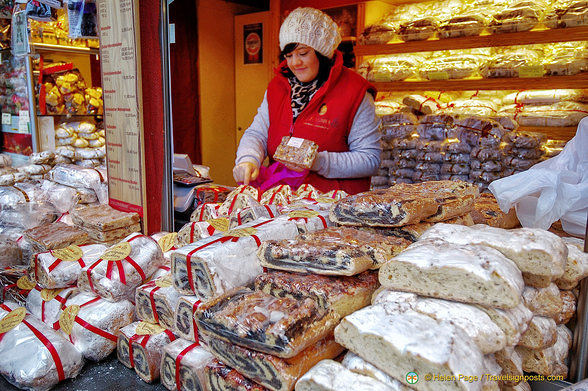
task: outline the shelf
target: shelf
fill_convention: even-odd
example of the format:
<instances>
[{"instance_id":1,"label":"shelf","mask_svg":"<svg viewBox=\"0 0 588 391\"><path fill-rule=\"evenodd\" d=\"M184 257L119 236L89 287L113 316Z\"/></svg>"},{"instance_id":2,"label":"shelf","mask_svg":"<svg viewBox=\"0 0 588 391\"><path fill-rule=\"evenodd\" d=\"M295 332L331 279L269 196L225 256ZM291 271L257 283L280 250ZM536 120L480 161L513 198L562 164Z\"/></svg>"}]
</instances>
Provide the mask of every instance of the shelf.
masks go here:
<instances>
[{"instance_id":1,"label":"shelf","mask_svg":"<svg viewBox=\"0 0 588 391\"><path fill-rule=\"evenodd\" d=\"M573 41L577 41L588 40L588 26L582 27L555 29L534 30L525 32L520 32L453 38L402 42L379 45L359 45L355 47L354 51L357 56L363 56L393 54L415 52L461 49L468 49L486 47L506 46Z\"/></svg>"},{"instance_id":2,"label":"shelf","mask_svg":"<svg viewBox=\"0 0 588 391\"><path fill-rule=\"evenodd\" d=\"M478 79L458 79L426 81L408 81L386 82L377 82L373 84L379 92L394 91L428 91L433 90L452 91L475 90L515 90L538 89L575 89L579 87L588 85L588 72L570 76L550 76L535 78L500 78Z\"/></svg>"},{"instance_id":3,"label":"shelf","mask_svg":"<svg viewBox=\"0 0 588 391\"><path fill-rule=\"evenodd\" d=\"M577 130L577 126L569 127L542 127L524 126L520 126L517 130L521 131L525 131L538 132L545 134L548 138L552 139L561 140L569 140L573 138L576 134Z\"/></svg>"},{"instance_id":4,"label":"shelf","mask_svg":"<svg viewBox=\"0 0 588 391\"><path fill-rule=\"evenodd\" d=\"M99 49L92 48L86 47L80 47L59 45L39 43L31 43L31 48L38 52L64 52L82 54L90 54L99 55Z\"/></svg>"}]
</instances>

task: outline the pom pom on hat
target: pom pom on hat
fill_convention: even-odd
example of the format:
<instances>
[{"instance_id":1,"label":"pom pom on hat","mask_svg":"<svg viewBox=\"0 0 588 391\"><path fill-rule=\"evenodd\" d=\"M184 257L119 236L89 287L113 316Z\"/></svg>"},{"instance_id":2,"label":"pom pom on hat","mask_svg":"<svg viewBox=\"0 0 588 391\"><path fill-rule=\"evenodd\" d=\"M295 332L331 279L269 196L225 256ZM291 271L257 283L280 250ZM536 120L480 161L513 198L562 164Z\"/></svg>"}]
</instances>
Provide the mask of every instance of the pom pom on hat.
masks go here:
<instances>
[{"instance_id":1,"label":"pom pom on hat","mask_svg":"<svg viewBox=\"0 0 588 391\"><path fill-rule=\"evenodd\" d=\"M341 37L337 25L328 15L317 9L307 7L294 9L286 18L281 26L279 35L280 49L283 50L285 46L291 43L301 43L309 46L328 58L332 58L335 51L341 41Z\"/></svg>"}]
</instances>

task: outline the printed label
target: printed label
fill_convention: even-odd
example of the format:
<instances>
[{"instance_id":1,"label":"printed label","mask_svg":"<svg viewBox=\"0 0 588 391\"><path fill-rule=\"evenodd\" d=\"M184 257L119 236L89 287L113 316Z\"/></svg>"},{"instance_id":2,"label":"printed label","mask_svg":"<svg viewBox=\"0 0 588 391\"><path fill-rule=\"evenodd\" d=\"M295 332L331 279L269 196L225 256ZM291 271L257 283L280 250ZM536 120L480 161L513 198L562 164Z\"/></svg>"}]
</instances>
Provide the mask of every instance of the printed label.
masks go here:
<instances>
[{"instance_id":1,"label":"printed label","mask_svg":"<svg viewBox=\"0 0 588 391\"><path fill-rule=\"evenodd\" d=\"M294 137L290 137L289 142L288 140L287 146L298 148L300 148L301 147L304 140L305 139Z\"/></svg>"},{"instance_id":2,"label":"printed label","mask_svg":"<svg viewBox=\"0 0 588 391\"><path fill-rule=\"evenodd\" d=\"M2 113L2 125L11 125L12 123L12 115L9 113Z\"/></svg>"},{"instance_id":3,"label":"printed label","mask_svg":"<svg viewBox=\"0 0 588 391\"><path fill-rule=\"evenodd\" d=\"M137 329L135 330L135 334L140 335L154 335L163 333L165 330L164 328L157 324L150 323L146 322L142 322L137 325Z\"/></svg>"},{"instance_id":4,"label":"printed label","mask_svg":"<svg viewBox=\"0 0 588 391\"><path fill-rule=\"evenodd\" d=\"M4 318L0 320L0 334L6 333L14 328L20 324L24 319L26 315L26 309L23 307L18 307L7 314Z\"/></svg>"},{"instance_id":5,"label":"printed label","mask_svg":"<svg viewBox=\"0 0 588 391\"><path fill-rule=\"evenodd\" d=\"M101 259L109 261L116 261L124 259L131 254L131 245L127 242L122 242L105 251L101 258Z\"/></svg>"},{"instance_id":6,"label":"printed label","mask_svg":"<svg viewBox=\"0 0 588 391\"><path fill-rule=\"evenodd\" d=\"M177 232L173 232L165 235L157 241L163 252L165 252L170 251L175 244L177 236Z\"/></svg>"},{"instance_id":7,"label":"printed label","mask_svg":"<svg viewBox=\"0 0 588 391\"><path fill-rule=\"evenodd\" d=\"M216 230L221 232L225 232L229 230L229 219L227 218L217 218L213 219L207 220L207 224L208 223Z\"/></svg>"},{"instance_id":8,"label":"printed label","mask_svg":"<svg viewBox=\"0 0 588 391\"><path fill-rule=\"evenodd\" d=\"M165 275L165 276L155 280L155 285L158 287L163 288L167 288L172 286L172 283L171 274L170 274Z\"/></svg>"},{"instance_id":9,"label":"printed label","mask_svg":"<svg viewBox=\"0 0 588 391\"><path fill-rule=\"evenodd\" d=\"M318 215L320 214L316 211L312 210L296 210L288 213L289 218L312 218L320 216Z\"/></svg>"},{"instance_id":10,"label":"printed label","mask_svg":"<svg viewBox=\"0 0 588 391\"><path fill-rule=\"evenodd\" d=\"M520 78L527 78L542 77L544 74L544 69L543 65L536 65L534 66L523 66L518 69Z\"/></svg>"},{"instance_id":11,"label":"printed label","mask_svg":"<svg viewBox=\"0 0 588 391\"><path fill-rule=\"evenodd\" d=\"M29 290L33 289L36 285L35 283L30 280L27 276L22 276L17 282L17 287L20 289L25 290Z\"/></svg>"},{"instance_id":12,"label":"printed label","mask_svg":"<svg viewBox=\"0 0 588 391\"><path fill-rule=\"evenodd\" d=\"M257 233L256 229L252 227L248 227L244 228L234 229L225 233L224 236L235 237L247 237L253 235Z\"/></svg>"},{"instance_id":13,"label":"printed label","mask_svg":"<svg viewBox=\"0 0 588 391\"><path fill-rule=\"evenodd\" d=\"M75 262L82 258L83 254L83 250L79 246L75 245L71 245L65 248L54 250L51 252L53 256L63 261L71 262Z\"/></svg>"},{"instance_id":14,"label":"printed label","mask_svg":"<svg viewBox=\"0 0 588 391\"><path fill-rule=\"evenodd\" d=\"M428 79L431 80L447 80L449 79L449 75L448 72L447 72L441 71L443 72L431 72L427 74Z\"/></svg>"},{"instance_id":15,"label":"printed label","mask_svg":"<svg viewBox=\"0 0 588 391\"><path fill-rule=\"evenodd\" d=\"M59 294L62 290L62 288L57 288L55 289L42 289L40 293L40 295L43 301L48 302L52 300L59 295Z\"/></svg>"},{"instance_id":16,"label":"printed label","mask_svg":"<svg viewBox=\"0 0 588 391\"><path fill-rule=\"evenodd\" d=\"M156 335L161 333L165 331L165 328L161 327L160 325L148 323L148 322L141 321L137 326L135 333L135 334L140 335Z\"/></svg>"},{"instance_id":17,"label":"printed label","mask_svg":"<svg viewBox=\"0 0 588 391\"><path fill-rule=\"evenodd\" d=\"M59 324L62 331L68 335L70 335L72 331L75 320L80 310L80 306L75 304L67 307L62 313L59 318Z\"/></svg>"}]
</instances>

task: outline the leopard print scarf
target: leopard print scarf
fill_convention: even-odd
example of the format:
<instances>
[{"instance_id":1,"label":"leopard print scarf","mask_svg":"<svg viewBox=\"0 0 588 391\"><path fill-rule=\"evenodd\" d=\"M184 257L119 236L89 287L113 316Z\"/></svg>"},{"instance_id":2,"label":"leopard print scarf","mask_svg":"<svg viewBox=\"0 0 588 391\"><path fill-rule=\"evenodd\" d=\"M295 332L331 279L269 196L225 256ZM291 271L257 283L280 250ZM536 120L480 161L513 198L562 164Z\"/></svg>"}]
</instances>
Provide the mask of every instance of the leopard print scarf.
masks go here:
<instances>
[{"instance_id":1,"label":"leopard print scarf","mask_svg":"<svg viewBox=\"0 0 588 391\"><path fill-rule=\"evenodd\" d=\"M318 90L320 87L318 78L308 83L303 83L298 80L295 76L290 76L288 80L291 87L291 104L293 115L294 121L307 105L313 96Z\"/></svg>"}]
</instances>

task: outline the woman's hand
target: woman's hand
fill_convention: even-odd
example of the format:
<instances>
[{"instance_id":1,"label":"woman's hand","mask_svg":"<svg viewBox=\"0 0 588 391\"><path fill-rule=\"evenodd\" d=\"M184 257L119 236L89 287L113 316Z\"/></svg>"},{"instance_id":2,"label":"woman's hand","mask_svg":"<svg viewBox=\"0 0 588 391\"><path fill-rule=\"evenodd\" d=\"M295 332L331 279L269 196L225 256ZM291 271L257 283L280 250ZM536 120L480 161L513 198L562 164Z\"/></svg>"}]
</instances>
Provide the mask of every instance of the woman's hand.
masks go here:
<instances>
[{"instance_id":1,"label":"woman's hand","mask_svg":"<svg viewBox=\"0 0 588 391\"><path fill-rule=\"evenodd\" d=\"M250 181L257 179L259 172L259 167L255 163L249 162L240 163L233 168L233 177L237 183L242 183L245 185L249 185Z\"/></svg>"}]
</instances>

